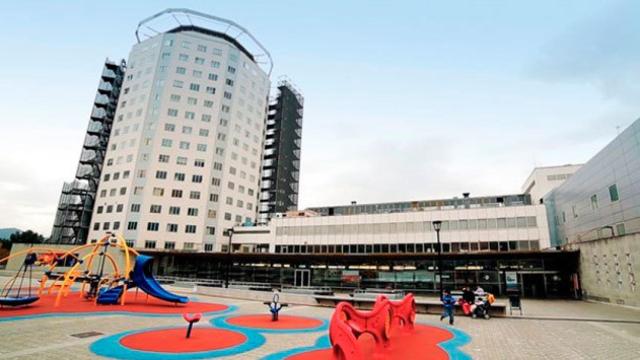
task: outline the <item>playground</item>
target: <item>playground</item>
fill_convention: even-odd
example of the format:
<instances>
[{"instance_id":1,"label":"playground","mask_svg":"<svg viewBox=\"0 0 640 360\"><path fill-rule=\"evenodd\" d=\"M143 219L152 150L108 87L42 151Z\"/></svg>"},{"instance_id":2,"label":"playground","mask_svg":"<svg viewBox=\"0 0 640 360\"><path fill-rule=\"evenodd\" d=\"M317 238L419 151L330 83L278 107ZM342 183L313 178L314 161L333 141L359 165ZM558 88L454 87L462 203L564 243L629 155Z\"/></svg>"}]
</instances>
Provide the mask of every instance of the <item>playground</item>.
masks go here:
<instances>
[{"instance_id":1,"label":"playground","mask_svg":"<svg viewBox=\"0 0 640 360\"><path fill-rule=\"evenodd\" d=\"M152 256L139 254L128 246L123 238L114 234L108 234L95 243L81 246L62 252L44 247L32 247L17 252L2 260L21 259L22 263L16 273L5 282L0 293L0 329L15 328L46 318L62 318L65 323L75 318L84 322L96 317L94 329L67 335L81 339L99 338L88 344L89 355L123 359L188 359L245 356L254 353L265 359L393 359L424 358L410 349L419 347L428 352L431 359L469 358L452 345L465 343L464 334L438 326L416 324L415 301L411 294L399 301L392 301L383 296L379 297L371 311L358 310L348 303L339 303L331 317L315 317L297 314L279 314L283 309L292 310L296 305L281 302L278 292L274 293L271 301L263 302L260 310L250 313L240 310L236 302L198 301L197 297L189 297L164 288L152 275ZM110 317L125 318L126 330L107 333L102 325ZM297 346L295 341L286 346L272 338L301 335L314 341ZM44 274L34 279L34 267ZM154 319L152 327L147 323L149 318ZM271 342L280 343L277 347L270 346Z\"/></svg>"},{"instance_id":2,"label":"playground","mask_svg":"<svg viewBox=\"0 0 640 360\"><path fill-rule=\"evenodd\" d=\"M554 355L598 354L598 349L616 349L618 358L637 358L640 349L636 336L640 316L632 311L611 310L603 306L587 308L589 312L598 311L608 318L608 325L602 325L597 319L573 321L559 316L577 308L573 304L561 302L553 321L540 321L541 317L521 320L499 318L488 320L457 316L455 328L439 322L436 315L416 314L416 301L412 294L391 300L383 295L376 298L371 309L364 310L344 301L332 308L296 303L284 294L266 292L270 301L232 296L211 296L201 290L162 284L154 278L152 270L153 258L128 248L124 240L114 235L108 235L94 244L86 245L62 252L57 249L29 248L12 255L22 263L12 277L0 277L0 336L3 340L0 358L13 359L49 358L186 359L222 358L237 359L328 359L457 359L534 358ZM611 323L612 314L622 319L619 324ZM545 303L540 314L551 314ZM541 341L550 345L540 348Z\"/></svg>"}]
</instances>

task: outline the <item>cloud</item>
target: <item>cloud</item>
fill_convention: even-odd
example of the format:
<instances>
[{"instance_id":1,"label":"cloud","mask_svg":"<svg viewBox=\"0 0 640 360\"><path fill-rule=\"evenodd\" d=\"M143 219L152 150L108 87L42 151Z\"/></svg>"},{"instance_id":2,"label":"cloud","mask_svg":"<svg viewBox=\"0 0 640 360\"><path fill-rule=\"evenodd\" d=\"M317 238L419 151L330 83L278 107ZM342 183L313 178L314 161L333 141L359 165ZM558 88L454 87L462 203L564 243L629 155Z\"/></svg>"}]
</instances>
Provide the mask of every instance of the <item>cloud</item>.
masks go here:
<instances>
[{"instance_id":1,"label":"cloud","mask_svg":"<svg viewBox=\"0 0 640 360\"><path fill-rule=\"evenodd\" d=\"M623 1L611 6L604 11L582 22L574 25L547 45L543 50L542 56L529 69L530 75L543 81L556 82L566 82L580 84L589 84L595 87L608 99L614 99L626 105L635 105L640 97L640 21L640 7L636 1Z\"/></svg>"}]
</instances>

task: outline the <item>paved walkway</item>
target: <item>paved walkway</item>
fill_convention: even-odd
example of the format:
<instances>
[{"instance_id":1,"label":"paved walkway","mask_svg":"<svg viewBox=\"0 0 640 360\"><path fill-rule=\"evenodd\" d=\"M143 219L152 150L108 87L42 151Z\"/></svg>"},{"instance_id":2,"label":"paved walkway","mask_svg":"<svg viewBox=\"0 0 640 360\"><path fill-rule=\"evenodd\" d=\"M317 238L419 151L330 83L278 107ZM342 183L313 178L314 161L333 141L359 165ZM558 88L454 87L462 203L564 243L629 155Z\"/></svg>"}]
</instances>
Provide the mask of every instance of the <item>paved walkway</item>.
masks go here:
<instances>
[{"instance_id":1,"label":"paved walkway","mask_svg":"<svg viewBox=\"0 0 640 360\"><path fill-rule=\"evenodd\" d=\"M556 320L537 320L522 318L493 318L489 320L456 317L455 327L464 331L472 337L472 341L461 349L476 359L640 359L640 324L603 322L598 319L620 318L625 319L640 319L640 310L605 304L570 301L544 301L524 300L525 316L548 317ZM97 357L87 347L100 337L79 339L70 335L84 332L95 331L108 335L132 329L163 326L185 326L182 318L154 318L116 315L112 316L54 317L6 322L0 322L0 359L88 359ZM237 359L255 359L287 348L312 345L318 337L319 333L303 334L266 334L267 342L263 347L232 358ZM261 302L196 295L199 301L238 305L238 314L266 313L266 308ZM292 306L283 310L283 314L310 316L329 319L333 310L329 308L302 306ZM438 323L438 315L418 315L417 321L428 323ZM557 318L570 316L575 318L594 319L598 321L557 320Z\"/></svg>"}]
</instances>

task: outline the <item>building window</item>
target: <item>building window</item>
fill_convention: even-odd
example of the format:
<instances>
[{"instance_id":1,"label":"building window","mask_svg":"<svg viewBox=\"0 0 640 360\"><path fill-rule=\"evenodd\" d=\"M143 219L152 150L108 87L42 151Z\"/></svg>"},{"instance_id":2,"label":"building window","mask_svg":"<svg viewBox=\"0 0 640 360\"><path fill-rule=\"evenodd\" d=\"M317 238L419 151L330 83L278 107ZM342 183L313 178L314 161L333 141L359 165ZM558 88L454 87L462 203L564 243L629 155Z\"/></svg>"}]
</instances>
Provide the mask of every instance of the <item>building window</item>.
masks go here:
<instances>
[{"instance_id":1,"label":"building window","mask_svg":"<svg viewBox=\"0 0 640 360\"><path fill-rule=\"evenodd\" d=\"M158 161L162 163L168 163L170 158L170 156L168 155L159 155ZM143 176L138 176L141 177L145 177Z\"/></svg>"},{"instance_id":2,"label":"building window","mask_svg":"<svg viewBox=\"0 0 640 360\"><path fill-rule=\"evenodd\" d=\"M202 181L202 175L192 175L192 182L195 183L201 183Z\"/></svg>"},{"instance_id":3,"label":"building window","mask_svg":"<svg viewBox=\"0 0 640 360\"><path fill-rule=\"evenodd\" d=\"M163 196L164 194L164 189L162 188L157 188L157 187L153 189L153 195L156 196Z\"/></svg>"},{"instance_id":4,"label":"building window","mask_svg":"<svg viewBox=\"0 0 640 360\"><path fill-rule=\"evenodd\" d=\"M128 226L127 229L130 230L136 230L137 228L137 222L128 222Z\"/></svg>"},{"instance_id":5,"label":"building window","mask_svg":"<svg viewBox=\"0 0 640 360\"><path fill-rule=\"evenodd\" d=\"M171 196L174 198L181 198L182 196L182 190L174 189L173 188Z\"/></svg>"},{"instance_id":6,"label":"building window","mask_svg":"<svg viewBox=\"0 0 640 360\"><path fill-rule=\"evenodd\" d=\"M169 242L165 242L164 247L165 250L171 250L175 249L175 242L173 242L167 241Z\"/></svg>"},{"instance_id":7,"label":"building window","mask_svg":"<svg viewBox=\"0 0 640 360\"><path fill-rule=\"evenodd\" d=\"M612 184L614 185L609 186L609 193L611 202L614 202L619 200L619 195L618 191L617 184Z\"/></svg>"},{"instance_id":8,"label":"building window","mask_svg":"<svg viewBox=\"0 0 640 360\"><path fill-rule=\"evenodd\" d=\"M167 177L167 172L165 171L156 171L156 178L159 179L166 179Z\"/></svg>"},{"instance_id":9,"label":"building window","mask_svg":"<svg viewBox=\"0 0 640 360\"><path fill-rule=\"evenodd\" d=\"M185 228L185 233L196 233L196 225L186 225Z\"/></svg>"},{"instance_id":10,"label":"building window","mask_svg":"<svg viewBox=\"0 0 640 360\"><path fill-rule=\"evenodd\" d=\"M151 222L147 223L147 230L150 231L158 231L159 227L159 223L155 222Z\"/></svg>"},{"instance_id":11,"label":"building window","mask_svg":"<svg viewBox=\"0 0 640 360\"><path fill-rule=\"evenodd\" d=\"M198 209L196 208L188 208L188 210L187 215L190 216L197 216L198 214Z\"/></svg>"},{"instance_id":12,"label":"building window","mask_svg":"<svg viewBox=\"0 0 640 360\"><path fill-rule=\"evenodd\" d=\"M188 198L193 199L197 200L200 199L200 192L198 191L191 191L190 193L190 197Z\"/></svg>"},{"instance_id":13,"label":"building window","mask_svg":"<svg viewBox=\"0 0 640 360\"><path fill-rule=\"evenodd\" d=\"M592 195L590 199L591 201L591 208L594 210L598 208L598 202L597 195L595 194L593 195Z\"/></svg>"},{"instance_id":14,"label":"building window","mask_svg":"<svg viewBox=\"0 0 640 360\"><path fill-rule=\"evenodd\" d=\"M174 124L166 123L164 127L165 131L169 131L171 132L175 131L175 126Z\"/></svg>"},{"instance_id":15,"label":"building window","mask_svg":"<svg viewBox=\"0 0 640 360\"><path fill-rule=\"evenodd\" d=\"M185 174L183 173L175 173L174 176L174 180L177 181L184 181L185 179Z\"/></svg>"},{"instance_id":16,"label":"building window","mask_svg":"<svg viewBox=\"0 0 640 360\"><path fill-rule=\"evenodd\" d=\"M194 248L194 243L192 242L185 242L183 245L183 249L186 250L193 250Z\"/></svg>"},{"instance_id":17,"label":"building window","mask_svg":"<svg viewBox=\"0 0 640 360\"><path fill-rule=\"evenodd\" d=\"M168 225L167 223L167 232L177 232L178 230L178 224L173 224L169 223Z\"/></svg>"},{"instance_id":18,"label":"building window","mask_svg":"<svg viewBox=\"0 0 640 360\"><path fill-rule=\"evenodd\" d=\"M186 54L179 54L179 60L182 61L188 61L189 56Z\"/></svg>"},{"instance_id":19,"label":"building window","mask_svg":"<svg viewBox=\"0 0 640 360\"><path fill-rule=\"evenodd\" d=\"M218 75L214 73L209 73L208 78L209 80L213 81L217 81L218 77Z\"/></svg>"},{"instance_id":20,"label":"building window","mask_svg":"<svg viewBox=\"0 0 640 360\"><path fill-rule=\"evenodd\" d=\"M145 249L155 249L156 247L156 241L146 240L145 243Z\"/></svg>"},{"instance_id":21,"label":"building window","mask_svg":"<svg viewBox=\"0 0 640 360\"><path fill-rule=\"evenodd\" d=\"M151 205L150 208L150 213L161 213L161 205Z\"/></svg>"},{"instance_id":22,"label":"building window","mask_svg":"<svg viewBox=\"0 0 640 360\"><path fill-rule=\"evenodd\" d=\"M178 157L177 158L176 163L179 165L186 165L187 163L187 158L185 157L180 156Z\"/></svg>"},{"instance_id":23,"label":"building window","mask_svg":"<svg viewBox=\"0 0 640 360\"><path fill-rule=\"evenodd\" d=\"M204 251L207 252L212 252L213 250L213 244L204 244Z\"/></svg>"},{"instance_id":24,"label":"building window","mask_svg":"<svg viewBox=\"0 0 640 360\"><path fill-rule=\"evenodd\" d=\"M189 89L193 91L199 91L200 85L195 83L191 83Z\"/></svg>"},{"instance_id":25,"label":"building window","mask_svg":"<svg viewBox=\"0 0 640 360\"><path fill-rule=\"evenodd\" d=\"M180 207L172 206L169 209L169 214L174 215L179 215L180 213Z\"/></svg>"},{"instance_id":26,"label":"building window","mask_svg":"<svg viewBox=\"0 0 640 360\"><path fill-rule=\"evenodd\" d=\"M179 74L186 74L186 68L182 67L177 67L176 69L176 73Z\"/></svg>"},{"instance_id":27,"label":"building window","mask_svg":"<svg viewBox=\"0 0 640 360\"><path fill-rule=\"evenodd\" d=\"M624 236L626 233L625 225L624 223L620 223L616 225L616 235L619 236Z\"/></svg>"},{"instance_id":28,"label":"building window","mask_svg":"<svg viewBox=\"0 0 640 360\"><path fill-rule=\"evenodd\" d=\"M200 159L196 159L194 162L194 166L197 167L204 167L205 165L205 161Z\"/></svg>"}]
</instances>

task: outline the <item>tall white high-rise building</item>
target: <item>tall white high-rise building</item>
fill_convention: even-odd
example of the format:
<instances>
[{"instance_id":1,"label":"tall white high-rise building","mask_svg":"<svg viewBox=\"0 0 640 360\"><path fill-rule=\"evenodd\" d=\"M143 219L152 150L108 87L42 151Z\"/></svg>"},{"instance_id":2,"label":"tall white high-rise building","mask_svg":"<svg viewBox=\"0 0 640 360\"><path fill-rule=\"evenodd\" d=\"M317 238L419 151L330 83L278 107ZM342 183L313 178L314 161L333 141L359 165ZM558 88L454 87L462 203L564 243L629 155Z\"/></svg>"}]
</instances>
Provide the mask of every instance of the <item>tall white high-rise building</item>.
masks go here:
<instances>
[{"instance_id":1,"label":"tall white high-rise building","mask_svg":"<svg viewBox=\"0 0 640 360\"><path fill-rule=\"evenodd\" d=\"M97 239L106 231L121 232L129 242L139 248L176 250L221 251L226 243L224 229L246 222L254 222L257 214L265 116L272 64L269 53L247 30L230 21L184 9L168 9L141 22L136 31L138 42L131 50L103 168L94 209L89 240Z\"/></svg>"}]
</instances>

